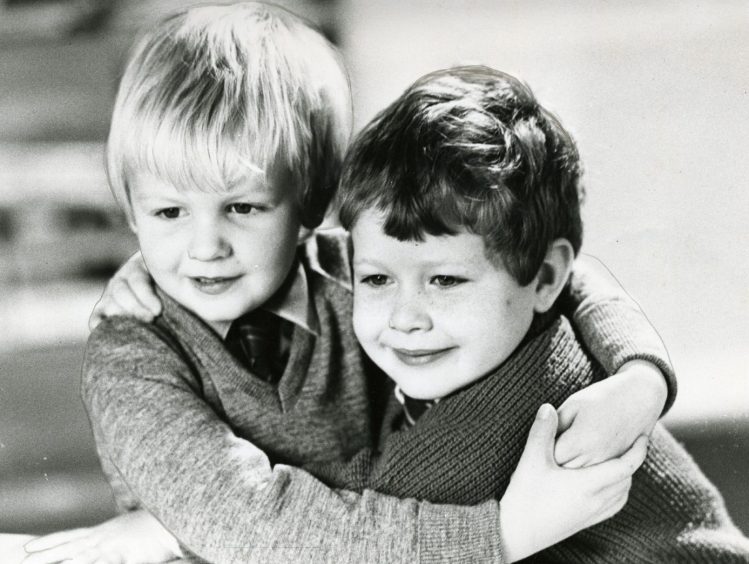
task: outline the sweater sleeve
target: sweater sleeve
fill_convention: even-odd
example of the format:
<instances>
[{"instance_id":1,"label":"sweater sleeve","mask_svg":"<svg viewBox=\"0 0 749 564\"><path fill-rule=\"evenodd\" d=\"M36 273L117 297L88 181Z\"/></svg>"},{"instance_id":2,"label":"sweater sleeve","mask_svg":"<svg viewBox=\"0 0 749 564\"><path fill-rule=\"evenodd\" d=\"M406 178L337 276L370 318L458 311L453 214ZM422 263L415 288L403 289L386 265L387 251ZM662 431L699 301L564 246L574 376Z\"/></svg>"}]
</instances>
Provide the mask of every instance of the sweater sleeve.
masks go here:
<instances>
[{"instance_id":1,"label":"sweater sleeve","mask_svg":"<svg viewBox=\"0 0 749 564\"><path fill-rule=\"evenodd\" d=\"M736 528L726 510L722 497L713 484L706 478L686 451L661 425L656 425L649 444L647 458L633 478L628 501L622 510L612 517L571 537L539 554L538 561L546 562L573 563L592 561L601 562L688 562L698 564L718 563L725 564L747 564L749 560L749 540Z\"/></svg>"},{"instance_id":2,"label":"sweater sleeve","mask_svg":"<svg viewBox=\"0 0 749 564\"><path fill-rule=\"evenodd\" d=\"M592 257L576 260L570 283L559 301L564 315L569 318L592 354L609 374L614 374L628 361L636 359L649 361L659 368L666 380L668 393L663 413L667 412L674 402L677 391L677 380L668 353L661 338L638 305L611 277L604 276L594 267Z\"/></svg>"},{"instance_id":3,"label":"sweater sleeve","mask_svg":"<svg viewBox=\"0 0 749 564\"><path fill-rule=\"evenodd\" d=\"M121 317L104 321L91 336L84 365L82 391L100 453L106 458L110 476L115 475L139 505L153 513L194 555L217 564L233 562L346 561L386 562L501 561L498 505L494 500L472 507L437 505L365 491L361 493L332 490L303 470L281 465L271 466L265 453L240 437L200 398L198 383L178 354L160 338L151 326Z\"/></svg>"}]
</instances>

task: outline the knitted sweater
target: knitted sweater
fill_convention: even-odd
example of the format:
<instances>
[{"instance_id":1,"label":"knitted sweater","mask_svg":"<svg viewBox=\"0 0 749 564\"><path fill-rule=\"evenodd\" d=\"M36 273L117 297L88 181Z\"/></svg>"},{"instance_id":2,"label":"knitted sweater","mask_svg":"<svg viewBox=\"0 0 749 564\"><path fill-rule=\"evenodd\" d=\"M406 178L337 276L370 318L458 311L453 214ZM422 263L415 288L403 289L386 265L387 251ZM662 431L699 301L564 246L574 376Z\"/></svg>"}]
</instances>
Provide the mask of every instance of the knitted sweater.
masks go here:
<instances>
[{"instance_id":1,"label":"knitted sweater","mask_svg":"<svg viewBox=\"0 0 749 564\"><path fill-rule=\"evenodd\" d=\"M409 497L443 503L471 504L502 496L518 461L536 412L543 402L559 405L574 392L605 376L601 368L586 356L565 318L557 318L548 329L522 346L494 373L442 400L426 411L413 427L390 433L377 454L366 448L347 463L311 464L307 467L330 485L356 490L372 489L400 497ZM749 542L732 524L719 493L667 431L658 425L653 435L646 460L634 476L629 501L616 516L534 556L528 561L586 563L698 562L708 564L720 562L749 563Z\"/></svg>"},{"instance_id":2,"label":"knitted sweater","mask_svg":"<svg viewBox=\"0 0 749 564\"><path fill-rule=\"evenodd\" d=\"M391 391L381 373L369 367L351 328L351 295L345 281L349 271L344 239L319 237L308 245L302 258L320 326L320 336L295 328L287 367L276 388L247 372L206 324L161 292L164 313L153 325L120 316L103 321L91 335L86 352L82 388L103 468L113 486L120 510L145 506L181 541L185 550L213 563L278 562L441 562L455 556L467 561L500 561L498 502L491 501L476 507L440 506L368 492L361 494L332 491L306 472L285 464L353 455L360 448L375 443L382 398Z\"/></svg>"},{"instance_id":3,"label":"knitted sweater","mask_svg":"<svg viewBox=\"0 0 749 564\"><path fill-rule=\"evenodd\" d=\"M347 240L340 235L316 235L302 250L302 258L320 325L319 338L295 329L289 365L276 388L256 378L235 361L219 338L202 321L163 294L164 313L153 325L126 318L112 318L102 323L90 336L84 367L82 389L103 466L122 510L142 506L158 517L190 551L212 562L359 561L363 562L500 561L498 503L492 499L477 506L437 505L370 492L333 491L309 474L288 464L349 457L360 449L377 443L385 396L391 391L385 378L370 369L352 333ZM571 295L576 326L611 373L631 358L643 358L659 364L669 380L670 399L676 387L662 343L641 312L621 294L584 276L576 278Z\"/></svg>"}]
</instances>

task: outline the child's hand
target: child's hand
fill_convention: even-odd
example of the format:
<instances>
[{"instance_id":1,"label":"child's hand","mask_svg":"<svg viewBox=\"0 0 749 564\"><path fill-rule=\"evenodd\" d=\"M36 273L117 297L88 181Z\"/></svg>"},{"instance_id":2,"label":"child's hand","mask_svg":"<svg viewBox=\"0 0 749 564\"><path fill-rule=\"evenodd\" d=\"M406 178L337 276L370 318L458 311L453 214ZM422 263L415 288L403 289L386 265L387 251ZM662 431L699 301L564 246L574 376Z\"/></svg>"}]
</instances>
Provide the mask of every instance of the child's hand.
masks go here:
<instances>
[{"instance_id":1,"label":"child's hand","mask_svg":"<svg viewBox=\"0 0 749 564\"><path fill-rule=\"evenodd\" d=\"M578 468L601 462L622 454L642 435L650 435L663 409L666 400L667 390L665 379L659 369L647 361L635 360L627 363L615 374L572 395L560 407L558 412L560 434L554 452L557 463L567 468Z\"/></svg>"},{"instance_id":2,"label":"child's hand","mask_svg":"<svg viewBox=\"0 0 749 564\"><path fill-rule=\"evenodd\" d=\"M102 296L96 305L89 319L89 329L92 330L101 322L103 318L118 315L129 315L146 322L150 322L161 313L162 304L154 292L153 282L145 266L141 255L138 251L119 269L108 283Z\"/></svg>"},{"instance_id":3,"label":"child's hand","mask_svg":"<svg viewBox=\"0 0 749 564\"><path fill-rule=\"evenodd\" d=\"M21 564L51 564L63 561L78 564L138 564L166 562L182 556L176 539L160 524L158 520L145 510L139 510L118 516L93 527L64 531L37 538L27 543L24 548L28 554Z\"/></svg>"},{"instance_id":4,"label":"child's hand","mask_svg":"<svg viewBox=\"0 0 749 564\"><path fill-rule=\"evenodd\" d=\"M12 534L0 533L0 560L5 564L21 564L27 553L25 551L23 547L28 541L35 537L23 534Z\"/></svg>"},{"instance_id":5,"label":"child's hand","mask_svg":"<svg viewBox=\"0 0 749 564\"><path fill-rule=\"evenodd\" d=\"M546 403L539 410L529 434L525 449L500 504L500 523L503 553L507 562L514 562L546 548L582 530L609 518L619 511L626 503L631 485L631 476L644 460L647 450L647 437L641 437L622 457L582 469L564 469L556 464L553 453L557 424L557 415L552 406Z\"/></svg>"}]
</instances>

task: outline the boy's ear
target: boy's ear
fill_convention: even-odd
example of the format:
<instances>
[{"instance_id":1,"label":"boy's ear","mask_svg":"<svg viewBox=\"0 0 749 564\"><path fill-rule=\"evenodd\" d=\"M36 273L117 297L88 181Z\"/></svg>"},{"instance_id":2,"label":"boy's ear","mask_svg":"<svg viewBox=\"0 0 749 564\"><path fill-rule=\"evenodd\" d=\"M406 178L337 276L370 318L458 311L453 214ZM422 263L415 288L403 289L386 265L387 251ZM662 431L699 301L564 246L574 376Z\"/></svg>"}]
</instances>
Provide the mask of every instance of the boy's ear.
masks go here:
<instances>
[{"instance_id":1,"label":"boy's ear","mask_svg":"<svg viewBox=\"0 0 749 564\"><path fill-rule=\"evenodd\" d=\"M571 243L565 239L556 239L549 247L543 262L534 280L535 288L535 305L534 310L538 313L544 313L550 309L568 281L573 265L575 254Z\"/></svg>"}]
</instances>

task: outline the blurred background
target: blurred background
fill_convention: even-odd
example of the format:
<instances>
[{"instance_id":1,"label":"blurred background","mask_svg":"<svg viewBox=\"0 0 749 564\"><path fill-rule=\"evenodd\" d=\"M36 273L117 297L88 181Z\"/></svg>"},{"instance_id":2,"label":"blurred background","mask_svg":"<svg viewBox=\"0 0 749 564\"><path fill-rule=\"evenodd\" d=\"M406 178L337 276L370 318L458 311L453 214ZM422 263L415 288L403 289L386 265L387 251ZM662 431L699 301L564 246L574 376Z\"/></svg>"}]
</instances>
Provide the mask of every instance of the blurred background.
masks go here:
<instances>
[{"instance_id":1,"label":"blurred background","mask_svg":"<svg viewBox=\"0 0 749 564\"><path fill-rule=\"evenodd\" d=\"M747 215L749 211L749 6L745 1L635 0L544 2L540 0L304 0L280 2L314 21L342 50L350 68L358 129L422 73L459 63L485 63L516 74L531 84L541 102L555 111L577 139L586 165L585 252L599 259L640 304L668 346L680 381L679 398L665 421L722 491L736 523L749 534L749 273ZM0 532L41 532L93 523L114 513L111 497L99 470L88 422L77 392L89 314L108 277L136 246L108 191L103 164L103 147L117 82L126 52L138 27L187 2L136 0L0 0Z\"/></svg>"}]
</instances>

